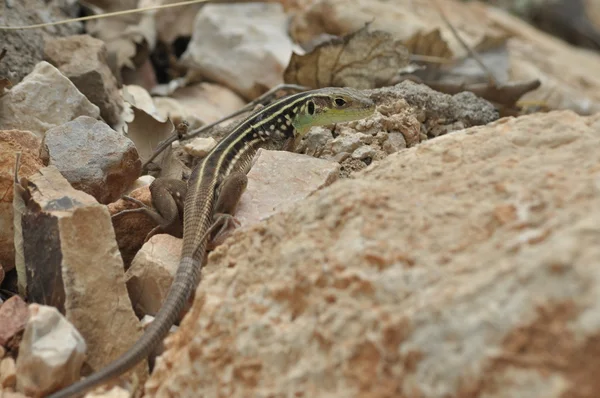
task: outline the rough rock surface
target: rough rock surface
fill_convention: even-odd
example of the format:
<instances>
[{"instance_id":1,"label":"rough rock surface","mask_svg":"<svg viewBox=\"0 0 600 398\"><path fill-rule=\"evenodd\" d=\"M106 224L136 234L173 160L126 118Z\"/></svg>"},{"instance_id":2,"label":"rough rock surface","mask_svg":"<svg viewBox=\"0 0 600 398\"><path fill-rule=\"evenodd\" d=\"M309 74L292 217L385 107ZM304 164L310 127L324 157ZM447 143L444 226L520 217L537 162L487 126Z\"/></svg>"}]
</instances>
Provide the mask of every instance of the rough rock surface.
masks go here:
<instances>
[{"instance_id":1,"label":"rough rock surface","mask_svg":"<svg viewBox=\"0 0 600 398\"><path fill-rule=\"evenodd\" d=\"M422 84L417 84L410 81L405 81L394 86L364 91L378 104L375 113L370 117L356 121L336 124L334 128L313 128L298 147L299 152L338 162L341 166L340 177L347 177L369 165L372 161L381 160L389 154L404 148L414 146L425 140L469 127L487 124L498 119L498 113L491 103L468 92L464 92L454 95L448 95L433 90Z\"/></svg>"},{"instance_id":2,"label":"rough rock surface","mask_svg":"<svg viewBox=\"0 0 600 398\"><path fill-rule=\"evenodd\" d=\"M42 61L37 64L31 73L0 98L0 129L12 129L29 130L42 138L48 129L70 121L81 115L97 118L100 116L99 108L93 104L57 69L46 61Z\"/></svg>"},{"instance_id":3,"label":"rough rock surface","mask_svg":"<svg viewBox=\"0 0 600 398\"><path fill-rule=\"evenodd\" d=\"M600 117L580 117L570 112L556 112L500 121L440 137L392 155L359 173L356 179L342 180L320 191L291 209L236 235L212 253L193 306L178 331L167 340L166 351L146 385L147 397L212 396L445 397L594 397L600 387L595 369L600 366L600 269L597 265L600 257Z\"/></svg>"},{"instance_id":4,"label":"rough rock surface","mask_svg":"<svg viewBox=\"0 0 600 398\"><path fill-rule=\"evenodd\" d=\"M15 264L14 239L13 216L13 190L15 159L15 152L21 152L21 157L19 173L19 177L28 177L44 165L39 158L39 149L41 141L36 135L28 131L10 130L0 131L0 175L0 192L2 192L0 199L0 266L6 271L13 269Z\"/></svg>"},{"instance_id":5,"label":"rough rock surface","mask_svg":"<svg viewBox=\"0 0 600 398\"><path fill-rule=\"evenodd\" d=\"M104 42L88 35L77 35L64 38L59 38L47 41L44 50L46 59L60 70L91 102L99 107L103 119L112 126L119 122L123 106L123 100L118 90L117 81L108 64L106 47Z\"/></svg>"},{"instance_id":6,"label":"rough rock surface","mask_svg":"<svg viewBox=\"0 0 600 398\"><path fill-rule=\"evenodd\" d=\"M75 34L83 27L81 22L70 23L35 29L0 30L0 42L7 51L5 58L0 63L0 75L10 79L13 85L18 83L34 68L37 63L43 59L43 52L44 40L48 38ZM79 6L74 2L58 1L48 2L44 0L21 0L17 1L0 1L0 25L19 26L64 20L77 16Z\"/></svg>"},{"instance_id":7,"label":"rough rock surface","mask_svg":"<svg viewBox=\"0 0 600 398\"><path fill-rule=\"evenodd\" d=\"M106 204L118 199L134 181L138 178L141 171L141 161L135 146L131 140L113 130L105 123L86 116L81 116L72 121L48 130L42 142L40 156L45 165L55 165L73 187L94 196L100 203Z\"/></svg>"},{"instance_id":8,"label":"rough rock surface","mask_svg":"<svg viewBox=\"0 0 600 398\"><path fill-rule=\"evenodd\" d=\"M84 337L88 348L87 362L91 369L95 370L107 364L133 345L141 333L141 328L133 310L126 290L122 259L118 251L112 226L107 207L98 203L92 196L73 188L54 166L47 166L31 176L30 180L36 187L32 192L32 205L39 208L35 211L28 211L22 217L25 265L27 272L27 295L32 302L56 306ZM143 363L135 368L139 379L144 379L147 370Z\"/></svg>"}]
</instances>

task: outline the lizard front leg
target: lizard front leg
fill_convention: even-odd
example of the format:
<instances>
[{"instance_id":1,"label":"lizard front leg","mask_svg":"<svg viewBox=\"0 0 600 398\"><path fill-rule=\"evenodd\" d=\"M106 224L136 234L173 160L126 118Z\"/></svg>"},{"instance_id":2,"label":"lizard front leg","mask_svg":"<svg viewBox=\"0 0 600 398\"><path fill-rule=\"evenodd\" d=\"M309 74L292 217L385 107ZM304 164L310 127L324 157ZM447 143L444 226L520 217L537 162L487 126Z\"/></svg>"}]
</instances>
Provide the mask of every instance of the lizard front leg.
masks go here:
<instances>
[{"instance_id":1,"label":"lizard front leg","mask_svg":"<svg viewBox=\"0 0 600 398\"><path fill-rule=\"evenodd\" d=\"M144 243L148 241L154 235L160 233L167 233L177 237L182 237L183 233L183 203L187 189L187 183L181 180L166 178L158 178L150 184L151 200L154 208L147 206L138 200L124 195L123 199L134 202L141 206L140 208L124 210L112 216L114 217L129 213L141 213L145 214L154 220L158 224L146 236Z\"/></svg>"}]
</instances>

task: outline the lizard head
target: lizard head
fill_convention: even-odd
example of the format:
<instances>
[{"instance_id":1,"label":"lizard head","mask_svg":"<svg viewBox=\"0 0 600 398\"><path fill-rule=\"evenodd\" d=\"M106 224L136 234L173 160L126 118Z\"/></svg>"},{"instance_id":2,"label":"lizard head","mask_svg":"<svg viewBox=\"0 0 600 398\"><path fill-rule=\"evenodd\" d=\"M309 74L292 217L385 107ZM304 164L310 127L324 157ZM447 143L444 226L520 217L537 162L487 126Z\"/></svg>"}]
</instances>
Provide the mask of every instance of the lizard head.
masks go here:
<instances>
[{"instance_id":1,"label":"lizard head","mask_svg":"<svg viewBox=\"0 0 600 398\"><path fill-rule=\"evenodd\" d=\"M351 121L362 119L371 115L375 110L375 103L365 94L359 90L348 88L325 88L312 91L301 106L292 123L296 131L296 135L302 136L307 133L311 127Z\"/></svg>"}]
</instances>

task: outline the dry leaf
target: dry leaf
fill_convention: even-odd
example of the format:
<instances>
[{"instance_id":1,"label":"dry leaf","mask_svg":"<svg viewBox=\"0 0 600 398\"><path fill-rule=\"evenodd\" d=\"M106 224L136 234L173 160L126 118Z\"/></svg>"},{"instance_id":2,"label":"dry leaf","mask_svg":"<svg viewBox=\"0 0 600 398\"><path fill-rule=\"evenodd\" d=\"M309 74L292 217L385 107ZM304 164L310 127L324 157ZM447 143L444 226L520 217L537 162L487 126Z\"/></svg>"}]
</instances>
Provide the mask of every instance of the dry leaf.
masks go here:
<instances>
[{"instance_id":1,"label":"dry leaf","mask_svg":"<svg viewBox=\"0 0 600 398\"><path fill-rule=\"evenodd\" d=\"M284 74L285 83L302 85L314 88L333 86L341 87L346 86L361 89L367 89L379 87L387 84L392 78L398 74L399 69L405 67L409 60L409 53L399 40L395 40L389 33L377 30L369 31L367 25L355 32L340 38L336 38L317 46L314 50L305 55L293 54L289 64Z\"/></svg>"},{"instance_id":2,"label":"dry leaf","mask_svg":"<svg viewBox=\"0 0 600 398\"><path fill-rule=\"evenodd\" d=\"M174 130L174 126L170 119L163 122L159 121L143 110L132 105L131 106L133 113L133 120L127 123L127 137L132 140L135 144L140 157L143 163L149 159L158 145L172 134Z\"/></svg>"},{"instance_id":3,"label":"dry leaf","mask_svg":"<svg viewBox=\"0 0 600 398\"><path fill-rule=\"evenodd\" d=\"M13 86L12 85L12 83L6 78L0 77L0 97L3 93L5 88Z\"/></svg>"},{"instance_id":4,"label":"dry leaf","mask_svg":"<svg viewBox=\"0 0 600 398\"><path fill-rule=\"evenodd\" d=\"M411 54L432 56L444 59L451 59L454 55L447 42L443 39L439 28L436 28L424 34L422 31L418 31L407 40L404 41L404 45L410 50Z\"/></svg>"},{"instance_id":5,"label":"dry leaf","mask_svg":"<svg viewBox=\"0 0 600 398\"><path fill-rule=\"evenodd\" d=\"M135 143L140 159L144 162L151 156L159 143L171 135L174 127L172 121L161 116L155 105L151 96L146 90L139 86L131 85L122 87L121 92L125 104L121 117L121 123L114 129L122 132Z\"/></svg>"}]
</instances>

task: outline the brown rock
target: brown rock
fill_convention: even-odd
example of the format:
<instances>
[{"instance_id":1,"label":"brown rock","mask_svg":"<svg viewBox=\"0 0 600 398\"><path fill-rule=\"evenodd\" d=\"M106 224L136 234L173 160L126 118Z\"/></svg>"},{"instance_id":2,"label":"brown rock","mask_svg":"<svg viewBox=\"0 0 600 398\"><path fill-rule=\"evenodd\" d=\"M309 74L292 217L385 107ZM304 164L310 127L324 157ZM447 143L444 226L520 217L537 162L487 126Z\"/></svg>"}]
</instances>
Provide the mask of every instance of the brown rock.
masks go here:
<instances>
[{"instance_id":1,"label":"brown rock","mask_svg":"<svg viewBox=\"0 0 600 398\"><path fill-rule=\"evenodd\" d=\"M138 251L142 246L147 235L156 225L152 219L144 214L138 213L129 213L120 215L112 219L113 226L119 249L123 258L125 264L125 268L128 269L131 262ZM129 196L142 202L148 206L152 206L151 201L151 196L148 185L129 192ZM109 213L113 216L123 210L137 208L137 204L121 199L108 205Z\"/></svg>"},{"instance_id":2,"label":"brown rock","mask_svg":"<svg viewBox=\"0 0 600 398\"><path fill-rule=\"evenodd\" d=\"M595 370L600 366L600 317L599 284L600 232L600 116L585 118L568 111L509 119L447 135L399 152L371 165L352 179L342 180L314 194L292 208L238 234L211 254L192 307L178 331L166 341L166 350L145 387L147 397L225 395L229 397L266 396L392 397L399 396L444 397L504 396L593 397L600 388ZM515 205L515 221L508 217L497 218L498 208Z\"/></svg>"},{"instance_id":3,"label":"brown rock","mask_svg":"<svg viewBox=\"0 0 600 398\"><path fill-rule=\"evenodd\" d=\"M19 173L19 177L28 177L42 167L44 166L38 156L40 143L41 141L36 135L28 131L10 130L0 131L0 165L0 192L4 193L0 199L0 234L0 267L8 271L14 268L15 263L14 240L15 232L13 226L13 188L15 159L15 152L22 152Z\"/></svg>"},{"instance_id":4,"label":"brown rock","mask_svg":"<svg viewBox=\"0 0 600 398\"><path fill-rule=\"evenodd\" d=\"M25 213L22 220L25 264L27 275L27 295L32 301L57 307L84 337L88 348L88 364L95 370L107 364L133 345L142 332L128 297L124 278L123 263L118 251L108 209L86 193L74 189L54 166L48 166L31 176L30 180L37 187L32 192L32 201L40 210ZM138 376L143 379L146 371L143 363L136 368Z\"/></svg>"},{"instance_id":5,"label":"brown rock","mask_svg":"<svg viewBox=\"0 0 600 398\"><path fill-rule=\"evenodd\" d=\"M100 115L98 107L93 104L57 69L46 61L42 61L37 64L33 71L4 95L0 97L0 106L3 112L0 122L0 129L5 130L12 129L29 130L42 138L48 129L68 122L80 116L88 116L97 119Z\"/></svg>"},{"instance_id":6,"label":"brown rock","mask_svg":"<svg viewBox=\"0 0 600 398\"><path fill-rule=\"evenodd\" d=\"M89 117L82 116L72 121L48 130L42 142L40 157L45 164L55 166L74 188L81 190L93 196L101 203L106 204L118 199L139 176L141 169L141 163L136 148L131 140L118 133L102 122Z\"/></svg>"},{"instance_id":7,"label":"brown rock","mask_svg":"<svg viewBox=\"0 0 600 398\"><path fill-rule=\"evenodd\" d=\"M102 117L108 124L113 125L118 124L123 106L123 101L117 86L117 81L110 69L107 62L107 51L104 42L88 35L76 35L71 37L53 39L46 42L44 50L46 59L60 70L91 102L99 107Z\"/></svg>"},{"instance_id":8,"label":"brown rock","mask_svg":"<svg viewBox=\"0 0 600 398\"><path fill-rule=\"evenodd\" d=\"M27 305L19 296L13 296L0 306L0 345L4 346L14 336L23 330L26 324L28 316Z\"/></svg>"}]
</instances>

